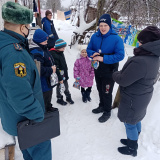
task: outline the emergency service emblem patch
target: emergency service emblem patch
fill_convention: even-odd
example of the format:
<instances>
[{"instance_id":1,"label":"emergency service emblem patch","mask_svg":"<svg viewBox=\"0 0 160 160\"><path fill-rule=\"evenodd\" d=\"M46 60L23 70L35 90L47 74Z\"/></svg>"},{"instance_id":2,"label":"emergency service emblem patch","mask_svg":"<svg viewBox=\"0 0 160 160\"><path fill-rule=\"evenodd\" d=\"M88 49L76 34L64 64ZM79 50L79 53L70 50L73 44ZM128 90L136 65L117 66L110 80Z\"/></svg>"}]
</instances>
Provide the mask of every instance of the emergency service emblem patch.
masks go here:
<instances>
[{"instance_id":1,"label":"emergency service emblem patch","mask_svg":"<svg viewBox=\"0 0 160 160\"><path fill-rule=\"evenodd\" d=\"M23 63L18 63L14 64L14 67L16 76L23 78L23 77L27 75L26 69L26 65Z\"/></svg>"}]
</instances>

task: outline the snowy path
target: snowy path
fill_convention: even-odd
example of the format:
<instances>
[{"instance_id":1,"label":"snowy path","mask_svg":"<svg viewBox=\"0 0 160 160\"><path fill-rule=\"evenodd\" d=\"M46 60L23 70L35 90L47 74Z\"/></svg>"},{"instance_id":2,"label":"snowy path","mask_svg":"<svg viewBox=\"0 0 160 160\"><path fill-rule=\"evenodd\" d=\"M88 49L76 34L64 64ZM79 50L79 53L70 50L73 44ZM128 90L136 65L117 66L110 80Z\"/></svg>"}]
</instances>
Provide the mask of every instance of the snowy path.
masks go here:
<instances>
[{"instance_id":1,"label":"snowy path","mask_svg":"<svg viewBox=\"0 0 160 160\"><path fill-rule=\"evenodd\" d=\"M91 95L92 101L85 104L81 101L81 96L80 91L72 87L74 81L73 76L73 66L76 59L77 53L77 48L73 46L73 49L66 48L65 54L69 69L69 78L70 90L75 104L73 105L62 106L58 105L54 101L56 97L54 91L53 98L53 102L54 106L58 107L60 111L61 121L61 136L58 137L52 140L53 154L53 159L58 160L63 160L61 159L70 160L107 160L125 160L123 159L129 160L134 158L129 156L123 156L117 152L117 147L122 146L119 141L122 138L126 137L124 126L117 118L117 109L113 109L111 118L106 123L102 124L98 123L98 119L101 114L95 115L91 113L92 109L98 107L98 91L97 93L95 82L94 83L93 90ZM160 88L160 84L156 84L155 94L149 107L148 112L146 118L142 122L142 133L139 140L139 145L138 156L133 159L141 160L160 160L160 126L155 126L158 120L160 120L159 115L157 114L160 110L158 106L157 101L159 100L160 91L156 91ZM69 42L71 36L72 30L67 31L63 30L64 31L59 32L59 36L66 41ZM127 54L131 55L133 47L126 46ZM116 84L113 93L113 97L115 96L117 88ZM120 69L122 67L127 58L127 55L125 59L120 65Z\"/></svg>"},{"instance_id":2,"label":"snowy path","mask_svg":"<svg viewBox=\"0 0 160 160\"><path fill-rule=\"evenodd\" d=\"M52 146L53 160L125 160L130 160L134 158L130 156L125 156L118 153L117 148L118 147L123 145L118 141L122 138L126 138L125 129L123 123L120 122L117 117L117 109L112 110L112 116L107 122L102 124L98 122L98 119L101 114L96 115L91 112L94 107L95 109L98 105L98 91L97 93L95 82L93 88L91 95L92 101L86 104L81 101L81 94L79 90L72 87L74 81L73 74L73 66L77 56L78 51L76 47L74 47L70 50L68 46L65 52L66 60L68 65L69 71L69 81L70 89L72 96L73 100L76 101L74 105L61 106L56 103L56 98L55 87L53 92L52 102L55 107L59 108L60 114L61 134L59 137L52 139ZM159 126L160 118L159 114L160 112L160 95L160 81L154 86L156 87L153 98L149 106L147 114L145 118L142 122L142 132L139 141L139 145L138 156L133 159L136 160L160 160L160 124ZM61 28L58 32L59 37L65 40L69 44L70 40L74 27L68 25L66 22L57 21L56 29ZM17 145L16 150L16 156L15 160L22 160L22 156ZM127 53L131 54L133 48L129 46L126 46ZM126 56L124 61L120 63L120 68L122 67L128 57ZM115 96L117 88L116 84L113 93L113 97Z\"/></svg>"}]
</instances>

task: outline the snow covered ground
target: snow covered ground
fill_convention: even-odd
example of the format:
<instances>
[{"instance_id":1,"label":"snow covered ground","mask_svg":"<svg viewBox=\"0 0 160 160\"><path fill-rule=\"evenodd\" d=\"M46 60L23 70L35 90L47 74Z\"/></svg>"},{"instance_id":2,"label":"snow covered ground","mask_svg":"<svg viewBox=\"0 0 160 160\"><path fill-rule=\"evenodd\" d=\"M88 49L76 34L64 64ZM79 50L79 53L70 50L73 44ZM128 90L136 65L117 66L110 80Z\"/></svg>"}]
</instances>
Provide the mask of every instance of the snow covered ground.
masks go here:
<instances>
[{"instance_id":1,"label":"snow covered ground","mask_svg":"<svg viewBox=\"0 0 160 160\"><path fill-rule=\"evenodd\" d=\"M60 116L61 134L59 137L52 139L52 146L53 160L125 160L130 160L134 158L130 156L125 156L118 153L117 148L123 145L118 141L122 138L126 138L125 129L123 123L121 123L117 117L117 109L112 110L112 116L107 122L102 124L98 122L98 118L102 115L100 114L96 115L92 113L92 109L97 107L99 102L98 95L95 82L94 81L93 89L91 94L92 102L83 103L81 99L81 94L79 90L72 87L74 81L73 74L73 66L77 56L78 52L79 52L76 45L70 49L68 45L65 51L65 55L69 70L69 81L70 91L72 95L73 100L76 101L74 105L61 106L56 103L56 98L55 87L52 99L53 106L58 108L60 112ZM133 159L137 160L160 160L160 125L158 125L160 121L160 115L159 117L160 109L160 97L160 82L155 83L155 89L153 97L148 109L147 115L142 122L142 132L139 139L139 143L138 156ZM64 39L69 45L72 33L75 27L71 26L68 21L63 21L53 20L57 31L60 38ZM133 47L125 45L126 53L125 59L121 62L119 69L121 69L123 65L126 61L129 55L132 55ZM16 155L15 160L23 160L22 155L17 144L16 146ZM6 142L6 140L0 129L0 146ZM118 87L117 83L114 88L113 95L113 100L114 98Z\"/></svg>"}]
</instances>

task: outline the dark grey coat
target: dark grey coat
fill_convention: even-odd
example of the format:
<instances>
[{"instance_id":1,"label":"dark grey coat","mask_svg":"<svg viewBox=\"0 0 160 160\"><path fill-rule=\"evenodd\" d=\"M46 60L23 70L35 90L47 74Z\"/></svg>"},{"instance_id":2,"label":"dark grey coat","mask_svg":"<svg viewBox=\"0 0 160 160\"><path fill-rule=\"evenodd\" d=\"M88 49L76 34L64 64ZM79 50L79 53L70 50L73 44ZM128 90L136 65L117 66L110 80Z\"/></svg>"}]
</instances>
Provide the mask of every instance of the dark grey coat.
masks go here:
<instances>
[{"instance_id":1,"label":"dark grey coat","mask_svg":"<svg viewBox=\"0 0 160 160\"><path fill-rule=\"evenodd\" d=\"M153 91L154 80L156 79L159 68L160 45L160 40L157 41L151 42L150 42L143 45L138 48L137 47L134 51L135 56L129 59L125 64L122 70L113 73L113 79L120 85L120 89L121 97L118 113L118 117L120 121L125 122L131 124L135 124L142 120L145 116L147 107L152 97Z\"/></svg>"}]
</instances>

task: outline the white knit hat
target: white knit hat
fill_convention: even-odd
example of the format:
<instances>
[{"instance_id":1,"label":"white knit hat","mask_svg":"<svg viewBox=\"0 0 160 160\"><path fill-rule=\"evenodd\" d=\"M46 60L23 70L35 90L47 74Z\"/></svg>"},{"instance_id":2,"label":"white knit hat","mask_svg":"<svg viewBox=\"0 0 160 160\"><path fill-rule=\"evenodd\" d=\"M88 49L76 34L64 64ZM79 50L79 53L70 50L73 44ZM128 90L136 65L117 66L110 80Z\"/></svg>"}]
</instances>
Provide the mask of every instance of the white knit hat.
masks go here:
<instances>
[{"instance_id":1,"label":"white knit hat","mask_svg":"<svg viewBox=\"0 0 160 160\"><path fill-rule=\"evenodd\" d=\"M88 45L84 44L80 44L82 45L78 45L78 50L82 51L83 49L87 49Z\"/></svg>"}]
</instances>

